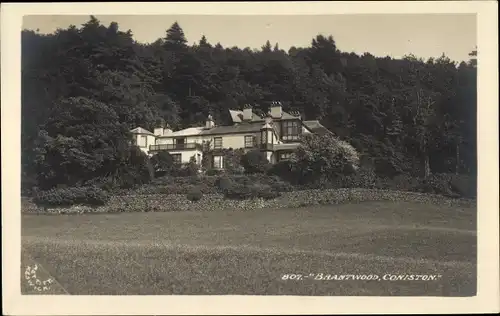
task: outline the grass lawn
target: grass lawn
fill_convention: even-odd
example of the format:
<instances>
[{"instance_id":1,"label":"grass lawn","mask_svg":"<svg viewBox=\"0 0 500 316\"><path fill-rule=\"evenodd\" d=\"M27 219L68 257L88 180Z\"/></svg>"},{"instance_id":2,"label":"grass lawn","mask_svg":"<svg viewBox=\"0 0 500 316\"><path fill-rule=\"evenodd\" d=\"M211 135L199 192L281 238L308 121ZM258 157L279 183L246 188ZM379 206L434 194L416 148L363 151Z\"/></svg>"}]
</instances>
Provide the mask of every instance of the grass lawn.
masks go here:
<instances>
[{"instance_id":1,"label":"grass lawn","mask_svg":"<svg viewBox=\"0 0 500 316\"><path fill-rule=\"evenodd\" d=\"M26 265L36 262L49 275L55 279L54 294L131 294L218 294L279 295L365 295L471 296L476 294L476 210L471 208L452 208L410 203L369 202L334 206L322 206L294 209L241 211L146 213L68 215L22 215L23 272ZM334 275L347 274L377 274L379 280L313 280L318 273ZM441 275L432 281L398 281L380 280L387 274ZM303 274L302 280L281 280L284 274ZM23 285L23 293L33 293Z\"/></svg>"}]
</instances>

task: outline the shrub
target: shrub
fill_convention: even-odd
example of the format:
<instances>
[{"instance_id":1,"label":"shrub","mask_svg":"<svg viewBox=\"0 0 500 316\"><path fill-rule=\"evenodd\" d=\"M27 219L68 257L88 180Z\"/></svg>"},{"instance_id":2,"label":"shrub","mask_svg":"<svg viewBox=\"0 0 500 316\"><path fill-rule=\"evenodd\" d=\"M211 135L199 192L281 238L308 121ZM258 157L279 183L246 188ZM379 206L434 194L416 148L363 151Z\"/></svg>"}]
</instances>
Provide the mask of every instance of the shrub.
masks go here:
<instances>
[{"instance_id":1,"label":"shrub","mask_svg":"<svg viewBox=\"0 0 500 316\"><path fill-rule=\"evenodd\" d=\"M347 188L374 188L376 185L376 175L373 169L369 168L361 168L354 174L347 176L340 176L340 187Z\"/></svg>"},{"instance_id":2,"label":"shrub","mask_svg":"<svg viewBox=\"0 0 500 316\"><path fill-rule=\"evenodd\" d=\"M388 181L389 183L389 188L394 190L405 191L418 191L422 181L418 178L416 178L406 174L402 174L396 176Z\"/></svg>"},{"instance_id":3,"label":"shrub","mask_svg":"<svg viewBox=\"0 0 500 316\"><path fill-rule=\"evenodd\" d=\"M127 189L133 188L134 186L144 184L151 182L154 178L154 168L149 159L147 155L143 152L136 146L130 147L126 163L120 168L115 177L114 182L117 183L120 188Z\"/></svg>"},{"instance_id":4,"label":"shrub","mask_svg":"<svg viewBox=\"0 0 500 316\"><path fill-rule=\"evenodd\" d=\"M269 200L274 199L280 196L281 196L281 191L273 190L275 189L269 186L259 186L257 190L257 192L256 197L266 199L264 200Z\"/></svg>"},{"instance_id":5,"label":"shrub","mask_svg":"<svg viewBox=\"0 0 500 316\"><path fill-rule=\"evenodd\" d=\"M253 192L251 187L236 183L235 184L224 191L224 196L229 199L242 200L251 199L253 196Z\"/></svg>"},{"instance_id":6,"label":"shrub","mask_svg":"<svg viewBox=\"0 0 500 316\"><path fill-rule=\"evenodd\" d=\"M280 161L272 166L268 171L268 175L275 176L277 176L282 179L288 182L293 183L297 183L298 178L298 174L294 171L290 161Z\"/></svg>"},{"instance_id":7,"label":"shrub","mask_svg":"<svg viewBox=\"0 0 500 316\"><path fill-rule=\"evenodd\" d=\"M166 151L161 151L151 157L150 160L153 167L155 171L155 176L160 176L172 174L173 169L174 171L175 165L174 160L172 156Z\"/></svg>"},{"instance_id":8,"label":"shrub","mask_svg":"<svg viewBox=\"0 0 500 316\"><path fill-rule=\"evenodd\" d=\"M454 195L451 189L451 177L443 174L434 174L423 180L417 190L423 193L438 194L448 196L454 196Z\"/></svg>"},{"instance_id":9,"label":"shrub","mask_svg":"<svg viewBox=\"0 0 500 316\"><path fill-rule=\"evenodd\" d=\"M224 192L224 196L229 199L240 200L245 200L258 198L267 199L265 200L273 199L278 197L282 194L274 190L269 185L255 184L243 185L245 184L236 183Z\"/></svg>"},{"instance_id":10,"label":"shrub","mask_svg":"<svg viewBox=\"0 0 500 316\"><path fill-rule=\"evenodd\" d=\"M328 134L322 135L310 134L312 135L304 135L302 143L295 151L290 160L292 170L297 176L297 180L302 184L321 181L325 179L332 179L342 175L352 174L359 167L359 155L354 148L348 143Z\"/></svg>"},{"instance_id":11,"label":"shrub","mask_svg":"<svg viewBox=\"0 0 500 316\"><path fill-rule=\"evenodd\" d=\"M467 198L475 198L477 195L477 176L461 175L452 175L450 183L452 192L455 192L461 196Z\"/></svg>"},{"instance_id":12,"label":"shrub","mask_svg":"<svg viewBox=\"0 0 500 316\"><path fill-rule=\"evenodd\" d=\"M44 206L62 206L81 205L98 206L106 204L109 200L109 196L107 192L95 186L91 186L85 187L56 188L45 191L38 191L33 200L37 205Z\"/></svg>"},{"instance_id":13,"label":"shrub","mask_svg":"<svg viewBox=\"0 0 500 316\"><path fill-rule=\"evenodd\" d=\"M279 181L275 182L270 185L273 191L278 192L290 192L294 190L294 188L290 183L282 181Z\"/></svg>"},{"instance_id":14,"label":"shrub","mask_svg":"<svg viewBox=\"0 0 500 316\"><path fill-rule=\"evenodd\" d=\"M202 199L203 195L202 191L198 188L192 188L187 194L187 199L194 202L198 201Z\"/></svg>"},{"instance_id":15,"label":"shrub","mask_svg":"<svg viewBox=\"0 0 500 316\"><path fill-rule=\"evenodd\" d=\"M216 176L224 174L226 172L222 169L211 169L207 170L205 174L208 176Z\"/></svg>"},{"instance_id":16,"label":"shrub","mask_svg":"<svg viewBox=\"0 0 500 316\"><path fill-rule=\"evenodd\" d=\"M228 177L226 176L222 176L217 179L215 184L218 189L222 192L225 192L233 187L234 185L233 181Z\"/></svg>"},{"instance_id":17,"label":"shrub","mask_svg":"<svg viewBox=\"0 0 500 316\"><path fill-rule=\"evenodd\" d=\"M225 149L223 150L224 160L224 169L225 169L227 173L234 174L243 174L245 170L241 164L242 157L245 153L243 149Z\"/></svg>"},{"instance_id":18,"label":"shrub","mask_svg":"<svg viewBox=\"0 0 500 316\"><path fill-rule=\"evenodd\" d=\"M250 174L259 173L265 173L269 168L271 166L269 162L266 158L263 153L258 150L252 150L241 156L241 163L246 173Z\"/></svg>"}]
</instances>

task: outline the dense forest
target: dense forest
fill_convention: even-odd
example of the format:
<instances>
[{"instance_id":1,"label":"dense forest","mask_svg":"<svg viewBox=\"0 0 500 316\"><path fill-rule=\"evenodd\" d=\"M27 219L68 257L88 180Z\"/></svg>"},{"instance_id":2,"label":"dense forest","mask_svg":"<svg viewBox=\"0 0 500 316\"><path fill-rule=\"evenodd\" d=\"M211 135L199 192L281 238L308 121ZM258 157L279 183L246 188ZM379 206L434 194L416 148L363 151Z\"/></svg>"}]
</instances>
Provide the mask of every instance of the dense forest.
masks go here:
<instances>
[{"instance_id":1,"label":"dense forest","mask_svg":"<svg viewBox=\"0 0 500 316\"><path fill-rule=\"evenodd\" d=\"M309 47L293 47L286 51L268 41L259 49L228 47L212 43L204 36L191 46L177 22L166 31L165 36L150 44L140 43L134 40L132 31L120 31L117 22L105 27L93 16L81 27L71 26L51 34L43 34L30 30L22 31L22 177L23 189L39 185L43 179L45 187L126 173L131 160L141 157L128 154L128 131L138 126L148 129L165 122L175 129L202 124L210 112L218 124L228 124L228 109L239 108L248 102L264 113L272 101L281 100L285 110L299 111L306 120L318 120L340 138L353 145L374 168L377 174L389 177L402 173L418 177L436 173L476 174L476 68L475 51L471 51L471 60L459 64L444 56L424 60L412 55L399 59L339 51L333 36L316 35ZM55 167L67 172L54 172Z\"/></svg>"}]
</instances>

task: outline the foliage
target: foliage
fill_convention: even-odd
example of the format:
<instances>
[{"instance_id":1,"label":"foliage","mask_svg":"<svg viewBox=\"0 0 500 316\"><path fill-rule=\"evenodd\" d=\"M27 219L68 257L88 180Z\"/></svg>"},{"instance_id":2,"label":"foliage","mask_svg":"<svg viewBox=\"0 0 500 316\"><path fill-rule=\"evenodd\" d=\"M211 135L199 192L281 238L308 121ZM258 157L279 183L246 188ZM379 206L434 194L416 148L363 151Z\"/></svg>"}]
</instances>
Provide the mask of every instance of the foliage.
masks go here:
<instances>
[{"instance_id":1,"label":"foliage","mask_svg":"<svg viewBox=\"0 0 500 316\"><path fill-rule=\"evenodd\" d=\"M252 150L241 156L241 164L247 174L261 173L265 173L269 169L270 165L269 161L265 157L263 153L258 150Z\"/></svg>"},{"instance_id":2,"label":"foliage","mask_svg":"<svg viewBox=\"0 0 500 316\"><path fill-rule=\"evenodd\" d=\"M318 120L342 140L352 145L359 154L373 158L375 174L383 179L404 176L432 178L432 174L453 173L474 177L477 171L477 86L476 49L471 55L471 61L455 62L443 55L426 61L411 55L403 58L377 57L367 53L361 55L340 51L333 36L315 36L308 47L293 47L287 52L266 42L260 50L214 45L205 37L190 46L180 24L174 23L165 33L165 37L149 44L135 42L131 31L122 31L116 23L105 26L93 16L90 20L79 28L73 26L45 35L24 29L22 33L21 115L22 191L29 193L34 186L49 190L59 184L71 186L81 185L99 178L110 179L113 184L130 177L126 171L129 157L129 130L138 126L151 129L160 118L174 128L183 128L202 124L210 112L219 126L230 123L228 110L238 108L243 104L253 104L256 112L267 112L270 101L280 100L286 110L298 110L306 120ZM345 162L323 160L299 151L297 158L311 168L305 175L313 176L312 170L328 171L326 177L337 179ZM262 160L246 160L248 172L263 172ZM296 167L291 174L276 172L285 179L294 178L315 181L293 173L303 171ZM334 152L349 154L350 149L338 143ZM329 149L324 149L326 157L334 153ZM240 168L235 165L233 172L238 173Z\"/></svg>"},{"instance_id":3,"label":"foliage","mask_svg":"<svg viewBox=\"0 0 500 316\"><path fill-rule=\"evenodd\" d=\"M322 181L332 179L339 176L355 172L359 164L359 156L355 149L346 142L327 134L323 135L310 134L304 135L302 144L297 149L292 156L290 161L293 171L299 176L302 183Z\"/></svg>"},{"instance_id":4,"label":"foliage","mask_svg":"<svg viewBox=\"0 0 500 316\"><path fill-rule=\"evenodd\" d=\"M225 170L219 169L210 169L206 171L206 175L209 176L215 176L220 175L225 173Z\"/></svg>"},{"instance_id":5,"label":"foliage","mask_svg":"<svg viewBox=\"0 0 500 316\"><path fill-rule=\"evenodd\" d=\"M300 178L300 174L297 174L297 170L293 167L291 162L287 160L283 160L285 161L280 161L272 166L268 171L268 174L272 176L276 176L290 183L292 183L296 184L299 182Z\"/></svg>"},{"instance_id":6,"label":"foliage","mask_svg":"<svg viewBox=\"0 0 500 316\"><path fill-rule=\"evenodd\" d=\"M276 191L273 191L271 187L267 185L255 184L246 184L248 185L236 183L224 192L224 196L229 199L242 200L252 199L256 198L269 199L273 199L279 197L280 193Z\"/></svg>"},{"instance_id":7,"label":"foliage","mask_svg":"<svg viewBox=\"0 0 500 316\"><path fill-rule=\"evenodd\" d=\"M88 187L55 188L45 191L38 191L34 197L34 203L45 207L59 207L75 205L82 205L97 206L104 205L109 200L109 196L106 191L94 186Z\"/></svg>"},{"instance_id":8,"label":"foliage","mask_svg":"<svg viewBox=\"0 0 500 316\"><path fill-rule=\"evenodd\" d=\"M173 158L168 151L160 151L152 156L150 159L152 165L155 171L155 174L160 175L158 176L168 175L172 174L174 169L176 168Z\"/></svg>"},{"instance_id":9,"label":"foliage","mask_svg":"<svg viewBox=\"0 0 500 316\"><path fill-rule=\"evenodd\" d=\"M131 188L138 185L146 184L150 182L154 179L154 168L151 163L147 155L143 152L136 146L131 146L129 149L128 155L124 161L120 168L113 177L113 181L114 181L122 188Z\"/></svg>"},{"instance_id":10,"label":"foliage","mask_svg":"<svg viewBox=\"0 0 500 316\"><path fill-rule=\"evenodd\" d=\"M203 195L202 191L198 188L194 187L196 188L192 188L187 194L187 196L186 196L188 200L194 202L198 201L202 199Z\"/></svg>"},{"instance_id":11,"label":"foliage","mask_svg":"<svg viewBox=\"0 0 500 316\"><path fill-rule=\"evenodd\" d=\"M226 176L222 176L217 179L215 184L218 189L222 192L224 192L230 189L234 184L232 180L228 177Z\"/></svg>"}]
</instances>

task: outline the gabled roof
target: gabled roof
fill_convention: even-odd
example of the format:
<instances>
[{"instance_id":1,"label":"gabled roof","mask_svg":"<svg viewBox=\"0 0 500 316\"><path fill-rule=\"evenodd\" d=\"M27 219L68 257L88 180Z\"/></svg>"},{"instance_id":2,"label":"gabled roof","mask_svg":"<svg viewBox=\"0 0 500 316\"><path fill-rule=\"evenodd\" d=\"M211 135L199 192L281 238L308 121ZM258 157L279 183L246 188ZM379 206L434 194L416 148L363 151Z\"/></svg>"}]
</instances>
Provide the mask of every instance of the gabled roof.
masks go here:
<instances>
[{"instance_id":1,"label":"gabled roof","mask_svg":"<svg viewBox=\"0 0 500 316\"><path fill-rule=\"evenodd\" d=\"M315 120L311 120L309 121L303 121L303 124L314 133L319 135L323 135L328 134L328 133L333 134L332 132L322 125L319 121Z\"/></svg>"},{"instance_id":2,"label":"gabled roof","mask_svg":"<svg viewBox=\"0 0 500 316\"><path fill-rule=\"evenodd\" d=\"M233 123L239 123L243 122L243 111L239 110L229 110ZM277 120L297 119L301 119L299 114L292 114L288 112L284 111L282 111L282 117L273 120ZM253 111L252 115L252 119L251 122L263 122L265 121L265 117L261 117L255 113Z\"/></svg>"},{"instance_id":3,"label":"gabled roof","mask_svg":"<svg viewBox=\"0 0 500 316\"><path fill-rule=\"evenodd\" d=\"M136 127L138 128L135 128L129 131L133 134L145 134L154 136L155 135L151 132L141 127Z\"/></svg>"},{"instance_id":4,"label":"gabled roof","mask_svg":"<svg viewBox=\"0 0 500 316\"><path fill-rule=\"evenodd\" d=\"M204 135L209 135L230 134L253 133L260 132L264 124L248 123L244 123L242 124L233 125L225 126L217 126L213 128L209 129L205 129L199 134ZM278 137L278 134L275 126L272 125L275 133Z\"/></svg>"},{"instance_id":5,"label":"gabled roof","mask_svg":"<svg viewBox=\"0 0 500 316\"><path fill-rule=\"evenodd\" d=\"M233 123L239 123L243 122L243 111L237 110L229 110ZM264 118L262 118L258 115L256 113L252 113L252 121L255 122L260 121L264 121Z\"/></svg>"}]
</instances>

